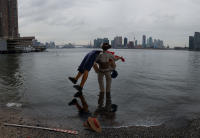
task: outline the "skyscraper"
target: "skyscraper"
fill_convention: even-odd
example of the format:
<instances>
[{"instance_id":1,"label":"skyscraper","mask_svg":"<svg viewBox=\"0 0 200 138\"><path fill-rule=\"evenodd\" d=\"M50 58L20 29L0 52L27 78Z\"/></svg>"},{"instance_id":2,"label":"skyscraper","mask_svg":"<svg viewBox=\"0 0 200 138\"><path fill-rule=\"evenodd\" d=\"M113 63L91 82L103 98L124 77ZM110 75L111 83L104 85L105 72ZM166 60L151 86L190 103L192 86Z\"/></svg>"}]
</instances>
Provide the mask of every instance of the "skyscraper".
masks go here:
<instances>
[{"instance_id":1,"label":"skyscraper","mask_svg":"<svg viewBox=\"0 0 200 138\"><path fill-rule=\"evenodd\" d=\"M153 48L153 38L151 37L149 37L149 47L152 48Z\"/></svg>"},{"instance_id":2,"label":"skyscraper","mask_svg":"<svg viewBox=\"0 0 200 138\"><path fill-rule=\"evenodd\" d=\"M103 39L102 38L98 38L94 40L94 48L100 48L101 44L103 43Z\"/></svg>"},{"instance_id":3,"label":"skyscraper","mask_svg":"<svg viewBox=\"0 0 200 138\"><path fill-rule=\"evenodd\" d=\"M122 45L122 36L116 36L114 39L114 47L112 48L120 48Z\"/></svg>"},{"instance_id":4,"label":"skyscraper","mask_svg":"<svg viewBox=\"0 0 200 138\"><path fill-rule=\"evenodd\" d=\"M194 36L189 36L189 50L200 50L200 32L195 32Z\"/></svg>"},{"instance_id":5,"label":"skyscraper","mask_svg":"<svg viewBox=\"0 0 200 138\"><path fill-rule=\"evenodd\" d=\"M200 32L195 32L194 39L194 49L196 50L200 50Z\"/></svg>"},{"instance_id":6,"label":"skyscraper","mask_svg":"<svg viewBox=\"0 0 200 138\"><path fill-rule=\"evenodd\" d=\"M189 36L189 49L192 50L194 49L194 37L193 36Z\"/></svg>"},{"instance_id":7,"label":"skyscraper","mask_svg":"<svg viewBox=\"0 0 200 138\"><path fill-rule=\"evenodd\" d=\"M145 48L146 48L146 35L143 35L142 40L142 47Z\"/></svg>"},{"instance_id":8,"label":"skyscraper","mask_svg":"<svg viewBox=\"0 0 200 138\"><path fill-rule=\"evenodd\" d=\"M125 37L124 40L124 47L126 47L128 43L128 38Z\"/></svg>"},{"instance_id":9,"label":"skyscraper","mask_svg":"<svg viewBox=\"0 0 200 138\"><path fill-rule=\"evenodd\" d=\"M162 40L158 39L154 39L154 43L152 44L154 44L154 48L156 48L160 49L164 48L164 42Z\"/></svg>"},{"instance_id":10,"label":"skyscraper","mask_svg":"<svg viewBox=\"0 0 200 138\"><path fill-rule=\"evenodd\" d=\"M134 42L133 41L129 41L128 46L128 48L134 48Z\"/></svg>"},{"instance_id":11,"label":"skyscraper","mask_svg":"<svg viewBox=\"0 0 200 138\"><path fill-rule=\"evenodd\" d=\"M96 48L100 48L102 43L109 43L109 39L107 38L98 38L94 40L94 47Z\"/></svg>"},{"instance_id":12,"label":"skyscraper","mask_svg":"<svg viewBox=\"0 0 200 138\"><path fill-rule=\"evenodd\" d=\"M18 26L18 9L17 0L0 0L0 37L13 38L15 38L19 37Z\"/></svg>"},{"instance_id":13,"label":"skyscraper","mask_svg":"<svg viewBox=\"0 0 200 138\"><path fill-rule=\"evenodd\" d=\"M138 45L138 41L136 39L135 41L135 47L139 46Z\"/></svg>"}]
</instances>

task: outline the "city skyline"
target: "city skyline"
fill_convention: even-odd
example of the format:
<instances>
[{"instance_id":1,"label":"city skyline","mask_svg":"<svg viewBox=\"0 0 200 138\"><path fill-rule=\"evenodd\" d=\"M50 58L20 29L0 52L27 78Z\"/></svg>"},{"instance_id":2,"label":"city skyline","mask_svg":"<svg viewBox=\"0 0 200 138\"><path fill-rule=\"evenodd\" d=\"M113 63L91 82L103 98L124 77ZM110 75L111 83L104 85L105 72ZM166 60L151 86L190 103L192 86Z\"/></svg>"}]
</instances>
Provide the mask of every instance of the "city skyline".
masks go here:
<instances>
[{"instance_id":1,"label":"city skyline","mask_svg":"<svg viewBox=\"0 0 200 138\"><path fill-rule=\"evenodd\" d=\"M151 0L147 1L143 0L140 1L136 0L128 0L124 1L120 0L87 0L83 1L79 0L70 1L66 0L57 2L52 0L48 0L41 1L37 0L33 1L29 0L26 1L18 0L19 10L19 25L21 35L36 36L41 42L54 41L59 44L67 43L69 42L79 44L86 44L98 37L105 37L111 40L116 36L125 36L131 39L135 38L141 42L141 37L143 34L164 40L166 45L175 46L188 46L188 36L192 35L195 32L200 30L199 23L200 19L197 14L200 10L199 8L200 2L196 0L175 0L171 1Z\"/></svg>"},{"instance_id":2,"label":"city skyline","mask_svg":"<svg viewBox=\"0 0 200 138\"><path fill-rule=\"evenodd\" d=\"M127 48L131 49L136 48L145 48L143 49L147 48L147 49L151 48L160 49L169 48L169 46L168 45L164 45L164 41L157 38L154 38L150 36L143 35L142 38L142 43L138 43L138 40L134 38L135 39L130 39L126 37L119 36L115 36L114 39L110 40L109 39L104 37L105 38L98 38L94 39L94 40L93 44L90 43L89 47L94 48L100 48L103 43L107 43L111 44L112 48Z\"/></svg>"}]
</instances>

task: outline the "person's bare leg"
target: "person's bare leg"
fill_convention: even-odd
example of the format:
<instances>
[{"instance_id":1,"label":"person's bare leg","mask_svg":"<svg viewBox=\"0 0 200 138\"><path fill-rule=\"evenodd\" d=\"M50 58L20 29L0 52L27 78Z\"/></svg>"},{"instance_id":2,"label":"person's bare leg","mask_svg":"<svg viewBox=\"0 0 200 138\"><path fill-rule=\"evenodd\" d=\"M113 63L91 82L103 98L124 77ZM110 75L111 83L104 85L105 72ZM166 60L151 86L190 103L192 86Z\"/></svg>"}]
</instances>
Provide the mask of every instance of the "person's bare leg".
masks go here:
<instances>
[{"instance_id":1,"label":"person's bare leg","mask_svg":"<svg viewBox=\"0 0 200 138\"><path fill-rule=\"evenodd\" d=\"M83 95L80 95L79 97L81 101L83 106L83 110L86 112L90 111L88 109L88 105Z\"/></svg>"},{"instance_id":2,"label":"person's bare leg","mask_svg":"<svg viewBox=\"0 0 200 138\"><path fill-rule=\"evenodd\" d=\"M88 77L88 72L90 71L86 70L85 70L83 74L82 80L81 81L80 86L82 89Z\"/></svg>"},{"instance_id":3,"label":"person's bare leg","mask_svg":"<svg viewBox=\"0 0 200 138\"><path fill-rule=\"evenodd\" d=\"M80 73L79 71L75 78L75 80L78 80L82 75L81 71Z\"/></svg>"}]
</instances>

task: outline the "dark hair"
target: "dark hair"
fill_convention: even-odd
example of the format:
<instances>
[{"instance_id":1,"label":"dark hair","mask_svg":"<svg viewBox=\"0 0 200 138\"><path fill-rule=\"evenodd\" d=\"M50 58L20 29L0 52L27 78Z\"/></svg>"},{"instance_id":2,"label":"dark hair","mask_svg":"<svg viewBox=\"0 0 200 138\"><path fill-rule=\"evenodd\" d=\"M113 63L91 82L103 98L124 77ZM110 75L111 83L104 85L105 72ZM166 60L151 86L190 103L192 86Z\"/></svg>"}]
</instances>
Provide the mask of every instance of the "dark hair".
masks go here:
<instances>
[{"instance_id":1,"label":"dark hair","mask_svg":"<svg viewBox=\"0 0 200 138\"><path fill-rule=\"evenodd\" d=\"M105 51L111 48L111 44L110 46L109 43L103 43L101 47L104 51Z\"/></svg>"}]
</instances>

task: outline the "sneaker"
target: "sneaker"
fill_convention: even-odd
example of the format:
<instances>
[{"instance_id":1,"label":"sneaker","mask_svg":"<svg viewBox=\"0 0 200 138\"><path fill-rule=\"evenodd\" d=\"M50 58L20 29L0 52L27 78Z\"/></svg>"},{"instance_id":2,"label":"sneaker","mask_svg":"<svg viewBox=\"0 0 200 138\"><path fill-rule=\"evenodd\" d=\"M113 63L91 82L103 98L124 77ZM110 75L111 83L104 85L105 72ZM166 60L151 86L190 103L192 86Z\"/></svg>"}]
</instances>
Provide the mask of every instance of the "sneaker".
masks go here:
<instances>
[{"instance_id":1,"label":"sneaker","mask_svg":"<svg viewBox=\"0 0 200 138\"><path fill-rule=\"evenodd\" d=\"M78 85L74 85L73 87L80 92L82 92L82 87L81 87Z\"/></svg>"},{"instance_id":2,"label":"sneaker","mask_svg":"<svg viewBox=\"0 0 200 138\"><path fill-rule=\"evenodd\" d=\"M69 106L74 105L78 102L76 101L78 100L74 99L72 101L68 103Z\"/></svg>"},{"instance_id":3,"label":"sneaker","mask_svg":"<svg viewBox=\"0 0 200 138\"><path fill-rule=\"evenodd\" d=\"M74 79L76 78L70 77L67 78L74 84L78 83L76 82L78 81Z\"/></svg>"},{"instance_id":4,"label":"sneaker","mask_svg":"<svg viewBox=\"0 0 200 138\"><path fill-rule=\"evenodd\" d=\"M82 92L78 91L80 92L75 93L74 96L74 97L78 97L82 96Z\"/></svg>"},{"instance_id":5,"label":"sneaker","mask_svg":"<svg viewBox=\"0 0 200 138\"><path fill-rule=\"evenodd\" d=\"M111 112L116 112L118 107L116 104L112 104L111 107Z\"/></svg>"}]
</instances>

